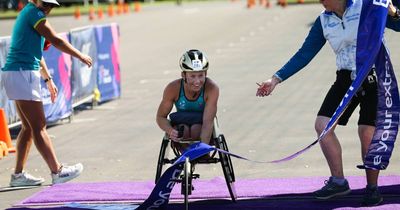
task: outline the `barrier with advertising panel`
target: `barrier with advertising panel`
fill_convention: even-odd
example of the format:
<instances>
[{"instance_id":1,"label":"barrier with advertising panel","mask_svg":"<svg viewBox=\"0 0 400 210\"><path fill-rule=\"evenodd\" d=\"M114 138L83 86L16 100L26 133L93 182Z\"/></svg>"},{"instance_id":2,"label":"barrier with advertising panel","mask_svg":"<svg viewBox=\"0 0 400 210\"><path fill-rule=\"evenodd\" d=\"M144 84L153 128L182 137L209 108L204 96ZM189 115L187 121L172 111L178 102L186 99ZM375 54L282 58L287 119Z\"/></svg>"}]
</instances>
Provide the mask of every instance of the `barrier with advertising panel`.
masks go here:
<instances>
[{"instance_id":1,"label":"barrier with advertising panel","mask_svg":"<svg viewBox=\"0 0 400 210\"><path fill-rule=\"evenodd\" d=\"M90 26L90 27L75 29L70 32L70 40L72 45L76 48L83 53L88 55L92 57L93 61L93 66L89 67L78 59L73 57L72 60L72 99L75 106L85 102L92 101L94 91L97 85L97 51L95 33L94 27Z\"/></svg>"},{"instance_id":2,"label":"barrier with advertising panel","mask_svg":"<svg viewBox=\"0 0 400 210\"><path fill-rule=\"evenodd\" d=\"M43 56L46 62L49 72L52 77L53 81L58 89L58 95L54 103L51 102L50 93L44 80L41 81L42 91L41 89L42 98L46 119L47 122L55 122L61 119L64 119L72 114L72 105L71 82L71 68L72 64L70 55L62 52L53 46L52 46L46 51L44 51ZM68 34L63 32L60 36L68 40Z\"/></svg>"},{"instance_id":3,"label":"barrier with advertising panel","mask_svg":"<svg viewBox=\"0 0 400 210\"><path fill-rule=\"evenodd\" d=\"M119 48L119 28L117 24L113 23L114 24L97 26L95 27L96 31L97 58L98 75L97 86L100 93L99 101L101 102L110 100L116 98L120 97L121 93L120 80L120 73Z\"/></svg>"}]
</instances>

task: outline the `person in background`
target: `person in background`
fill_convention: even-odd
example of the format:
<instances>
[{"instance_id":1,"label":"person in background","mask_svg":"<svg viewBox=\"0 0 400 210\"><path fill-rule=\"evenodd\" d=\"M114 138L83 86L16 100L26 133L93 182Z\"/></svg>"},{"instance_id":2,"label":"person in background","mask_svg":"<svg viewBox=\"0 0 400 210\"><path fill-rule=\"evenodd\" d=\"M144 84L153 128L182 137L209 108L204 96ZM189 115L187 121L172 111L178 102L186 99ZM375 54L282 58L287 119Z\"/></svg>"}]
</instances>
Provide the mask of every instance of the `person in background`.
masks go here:
<instances>
[{"instance_id":1,"label":"person in background","mask_svg":"<svg viewBox=\"0 0 400 210\"><path fill-rule=\"evenodd\" d=\"M183 139L201 140L204 143L209 143L210 141L213 129L213 122L217 112L217 105L219 94L219 89L216 83L211 79L207 77L207 71L209 67L209 63L205 54L198 50L193 49L184 53L180 60L181 78L174 80L167 85L164 90L162 99L157 112L156 121L160 128L168 134L169 138L173 141L179 141ZM183 136L180 136L178 129L179 127L183 128ZM176 109L175 113L170 113L174 105ZM169 114L170 120L167 119Z\"/></svg>"},{"instance_id":2,"label":"person in background","mask_svg":"<svg viewBox=\"0 0 400 210\"><path fill-rule=\"evenodd\" d=\"M294 56L278 71L269 79L261 83L257 90L256 95L262 97L270 95L276 86L287 79L307 65L328 41L336 54L336 66L337 64L336 80L328 92L317 115L315 123L315 127L318 137L326 126L355 77L356 69L356 60L357 32L362 6L364 0L319 0L325 9L316 20L302 46ZM360 105L360 114L358 124L358 132L361 143L362 159L366 154L374 133L375 127L377 104L377 84L374 69L371 69L370 73L344 113L339 119L338 125L346 125L352 113L357 106ZM324 140L319 142L330 169L331 177L325 182L325 186L313 193L317 199L329 199L338 196L347 194L351 192L348 182L344 176L341 149L339 141L334 131L335 127L333 127L324 138ZM362 205L367 206L379 205L383 200L378 188L378 180L379 170L366 169L366 177L367 181L366 192L362 201ZM400 11L390 2L388 9L388 14L386 26L396 31L400 31Z\"/></svg>"},{"instance_id":3,"label":"person in background","mask_svg":"<svg viewBox=\"0 0 400 210\"><path fill-rule=\"evenodd\" d=\"M56 156L55 151L46 129L46 123L41 95L40 79L43 78L49 90L52 102L54 103L57 97L57 89L47 68L45 61L42 56L45 39L58 49L75 57L90 67L92 64L92 59L87 55L81 53L65 40L61 38L51 26L47 18L53 7L60 6L56 0L31 0L21 11L15 22L11 39L11 44L5 65L2 69L1 85L4 87L7 95L10 100L15 100L17 111L22 124L20 132L17 138L17 149L15 170L11 177L10 186L14 187L21 186L29 186L40 185L44 182L44 178L37 178L24 171L24 169L32 143L34 143L39 152L47 164L50 170L53 184L66 182L80 175L83 169L83 165L79 163L71 166L63 165L59 162Z\"/></svg>"}]
</instances>

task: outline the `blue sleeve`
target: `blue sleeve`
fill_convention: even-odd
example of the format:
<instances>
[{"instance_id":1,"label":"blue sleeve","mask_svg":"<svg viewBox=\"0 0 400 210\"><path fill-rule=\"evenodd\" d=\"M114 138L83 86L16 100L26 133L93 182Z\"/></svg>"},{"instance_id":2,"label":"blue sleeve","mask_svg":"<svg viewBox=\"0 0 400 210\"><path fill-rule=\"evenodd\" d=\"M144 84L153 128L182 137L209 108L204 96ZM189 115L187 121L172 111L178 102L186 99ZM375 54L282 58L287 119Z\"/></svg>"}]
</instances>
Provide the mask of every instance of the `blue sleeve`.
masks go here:
<instances>
[{"instance_id":1,"label":"blue sleeve","mask_svg":"<svg viewBox=\"0 0 400 210\"><path fill-rule=\"evenodd\" d=\"M315 56L319 52L326 42L326 40L323 33L321 22L319 16L314 23L311 29L302 46L292 58L279 70L274 75L283 81L284 81L307 65Z\"/></svg>"}]
</instances>

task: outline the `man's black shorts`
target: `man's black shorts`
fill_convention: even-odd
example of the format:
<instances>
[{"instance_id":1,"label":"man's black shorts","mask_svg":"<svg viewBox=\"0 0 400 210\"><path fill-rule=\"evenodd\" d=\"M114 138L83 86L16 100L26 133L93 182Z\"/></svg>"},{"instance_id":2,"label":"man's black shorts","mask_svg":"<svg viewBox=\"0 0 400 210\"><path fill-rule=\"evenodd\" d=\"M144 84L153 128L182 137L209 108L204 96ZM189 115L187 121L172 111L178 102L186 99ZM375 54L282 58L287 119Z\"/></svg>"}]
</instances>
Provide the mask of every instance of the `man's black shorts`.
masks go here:
<instances>
[{"instance_id":1,"label":"man's black shorts","mask_svg":"<svg viewBox=\"0 0 400 210\"><path fill-rule=\"evenodd\" d=\"M349 119L356 107L360 104L360 114L358 122L358 125L368 125L375 126L376 117L377 101L377 83L376 77L374 74L374 70L372 70L364 81L362 85L350 102L347 108L341 116L338 121L338 125L346 125ZM349 88L352 82L351 77L351 71L347 70L341 70L336 72L336 80L329 90L324 100L318 113L318 116L325 116L330 118L333 115L345 94Z\"/></svg>"}]
</instances>

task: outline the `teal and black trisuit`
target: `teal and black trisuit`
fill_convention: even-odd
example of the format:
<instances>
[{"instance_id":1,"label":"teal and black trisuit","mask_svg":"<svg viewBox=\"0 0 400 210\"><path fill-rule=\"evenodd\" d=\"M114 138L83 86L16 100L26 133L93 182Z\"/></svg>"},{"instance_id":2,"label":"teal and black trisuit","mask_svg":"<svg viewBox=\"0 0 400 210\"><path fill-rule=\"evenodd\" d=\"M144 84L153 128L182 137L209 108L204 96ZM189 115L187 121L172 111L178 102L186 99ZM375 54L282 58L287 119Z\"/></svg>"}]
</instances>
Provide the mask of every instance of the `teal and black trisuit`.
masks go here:
<instances>
[{"instance_id":1,"label":"teal and black trisuit","mask_svg":"<svg viewBox=\"0 0 400 210\"><path fill-rule=\"evenodd\" d=\"M203 113L205 106L205 101L204 97L205 87L207 80L207 78L201 90L199 95L196 99L192 100L188 99L185 94L184 87L184 82L186 82L182 79L180 83L180 88L178 100L175 103L175 105L177 112L173 113L170 114L171 123L174 125L183 124L191 125L196 124L202 124Z\"/></svg>"}]
</instances>

